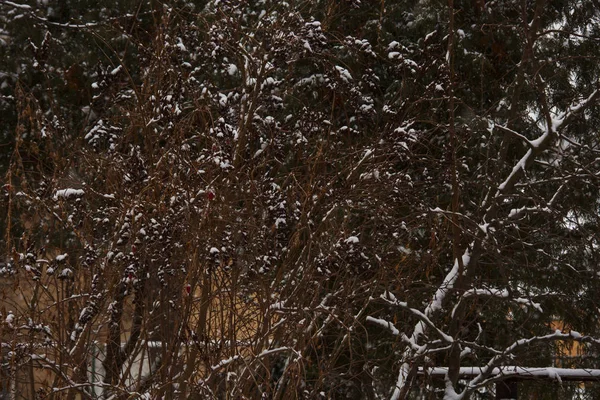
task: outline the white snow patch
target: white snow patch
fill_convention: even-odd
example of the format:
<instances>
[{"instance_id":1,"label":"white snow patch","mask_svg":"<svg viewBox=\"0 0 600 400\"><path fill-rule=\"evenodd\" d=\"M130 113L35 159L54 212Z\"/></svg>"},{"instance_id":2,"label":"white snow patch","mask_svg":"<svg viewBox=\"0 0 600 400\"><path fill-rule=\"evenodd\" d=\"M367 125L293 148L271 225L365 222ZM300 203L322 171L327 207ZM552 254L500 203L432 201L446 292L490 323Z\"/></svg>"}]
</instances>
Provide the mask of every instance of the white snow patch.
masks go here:
<instances>
[{"instance_id":1,"label":"white snow patch","mask_svg":"<svg viewBox=\"0 0 600 400\"><path fill-rule=\"evenodd\" d=\"M62 189L57 191L54 196L54 200L58 200L60 198L68 199L72 197L79 197L83 196L85 192L81 189L78 189L69 188L65 189Z\"/></svg>"},{"instance_id":2,"label":"white snow patch","mask_svg":"<svg viewBox=\"0 0 600 400\"><path fill-rule=\"evenodd\" d=\"M73 275L73 271L69 268L65 268L61 271L60 276L60 277L65 278L67 278Z\"/></svg>"},{"instance_id":3,"label":"white snow patch","mask_svg":"<svg viewBox=\"0 0 600 400\"><path fill-rule=\"evenodd\" d=\"M229 64L228 68L227 66L227 71L230 76L234 76L238 71L238 69L236 65L234 64Z\"/></svg>"},{"instance_id":4,"label":"white snow patch","mask_svg":"<svg viewBox=\"0 0 600 400\"><path fill-rule=\"evenodd\" d=\"M178 38L178 44L177 42L176 46L180 51L184 52L188 51L183 43L181 38Z\"/></svg>"},{"instance_id":5,"label":"white snow patch","mask_svg":"<svg viewBox=\"0 0 600 400\"><path fill-rule=\"evenodd\" d=\"M122 69L122 65L120 65L118 66L111 71L110 74L114 76L118 74Z\"/></svg>"},{"instance_id":6,"label":"white snow patch","mask_svg":"<svg viewBox=\"0 0 600 400\"><path fill-rule=\"evenodd\" d=\"M303 43L303 47L309 52L312 53L313 51L308 41L305 40Z\"/></svg>"},{"instance_id":7,"label":"white snow patch","mask_svg":"<svg viewBox=\"0 0 600 400\"><path fill-rule=\"evenodd\" d=\"M349 71L346 69L340 66L335 66L336 69L340 75L341 79L348 83L353 80L353 79Z\"/></svg>"},{"instance_id":8,"label":"white snow patch","mask_svg":"<svg viewBox=\"0 0 600 400\"><path fill-rule=\"evenodd\" d=\"M425 36L424 41L427 42L432 36L436 34L436 31L433 31L429 33Z\"/></svg>"},{"instance_id":9,"label":"white snow patch","mask_svg":"<svg viewBox=\"0 0 600 400\"><path fill-rule=\"evenodd\" d=\"M345 243L350 244L359 243L359 238L356 236L349 236L345 241Z\"/></svg>"}]
</instances>

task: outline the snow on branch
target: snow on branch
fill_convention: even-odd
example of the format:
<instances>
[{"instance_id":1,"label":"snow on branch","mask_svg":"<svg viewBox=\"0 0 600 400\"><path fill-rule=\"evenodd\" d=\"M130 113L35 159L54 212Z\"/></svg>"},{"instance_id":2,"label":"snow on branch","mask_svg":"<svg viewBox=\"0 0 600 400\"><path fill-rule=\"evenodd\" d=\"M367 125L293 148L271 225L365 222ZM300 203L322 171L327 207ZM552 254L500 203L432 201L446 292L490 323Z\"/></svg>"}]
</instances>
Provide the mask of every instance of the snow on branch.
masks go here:
<instances>
[{"instance_id":1,"label":"snow on branch","mask_svg":"<svg viewBox=\"0 0 600 400\"><path fill-rule=\"evenodd\" d=\"M492 126L488 129L491 133L492 132L494 128L498 128L500 130L505 133L507 133L523 141L530 147L534 147L533 144L528 138L521 134L505 126L496 124L492 121L488 121L488 123Z\"/></svg>"},{"instance_id":2,"label":"snow on branch","mask_svg":"<svg viewBox=\"0 0 600 400\"><path fill-rule=\"evenodd\" d=\"M23 10L24 14L44 24L55 27L70 29L81 29L97 27L107 22L106 20L101 22L90 22L82 24L72 23L61 23L50 20L37 14L35 9L31 5L18 3L6 0L0 0L0 6L7 6L14 9ZM116 20L125 17L132 17L134 14L126 13L128 14L121 15L115 18L108 19L108 21ZM150 14L148 12L139 13L138 16Z\"/></svg>"},{"instance_id":3,"label":"snow on branch","mask_svg":"<svg viewBox=\"0 0 600 400\"><path fill-rule=\"evenodd\" d=\"M484 386L490 382L491 376L502 361L508 357L516 350L534 343L547 341L566 340L573 340L581 342L589 342L597 344L600 344L600 339L595 338L588 336L584 336L574 330L567 333L563 333L559 330L557 330L550 334L542 336L537 336L529 338L523 338L514 342L509 346L500 354L493 357L487 364L487 365L481 368L481 373L470 381L467 386L467 390Z\"/></svg>"},{"instance_id":4,"label":"snow on branch","mask_svg":"<svg viewBox=\"0 0 600 400\"><path fill-rule=\"evenodd\" d=\"M82 189L78 189L68 188L66 189L62 189L57 191L53 197L54 200L63 199L77 198L82 197L85 193Z\"/></svg>"},{"instance_id":5,"label":"snow on branch","mask_svg":"<svg viewBox=\"0 0 600 400\"><path fill-rule=\"evenodd\" d=\"M429 304L425 310L424 315L431 319L435 312L442 310L444 301L448 292L453 288L459 276L460 268L461 263L456 259L450 272L447 274L442 283L438 288ZM470 251L468 247L462 255L462 265L466 268L470 261ZM425 332L421 322L415 326L413 335Z\"/></svg>"},{"instance_id":6,"label":"snow on branch","mask_svg":"<svg viewBox=\"0 0 600 400\"><path fill-rule=\"evenodd\" d=\"M539 137L533 140L527 140L531 147L526 153L514 166L511 172L508 176L497 188L497 197L499 193L504 193L510 191L519 179L521 175L545 149L549 147L551 143L557 136L558 131L569 123L572 118L577 114L594 103L600 96L600 89L597 89L584 100L574 105L568 107L567 111L558 116L552 118L551 123Z\"/></svg>"},{"instance_id":7,"label":"snow on branch","mask_svg":"<svg viewBox=\"0 0 600 400\"><path fill-rule=\"evenodd\" d=\"M445 342L449 343L453 343L454 339L449 335L445 333L441 330L433 323L429 317L420 311L414 308L409 307L407 303L398 301L391 293L387 292L380 296L380 298L389 304L402 308L410 312L418 318L428 327L432 330Z\"/></svg>"},{"instance_id":8,"label":"snow on branch","mask_svg":"<svg viewBox=\"0 0 600 400\"><path fill-rule=\"evenodd\" d=\"M263 351L255 356L242 357L239 354L222 360L216 364L210 367L212 371L216 371L222 368L226 367L235 362L239 360L243 360L247 364L254 360L262 358L272 354L283 352L290 352L294 354L299 358L302 358L302 355L292 348L285 346L271 349L267 349Z\"/></svg>"},{"instance_id":9,"label":"snow on branch","mask_svg":"<svg viewBox=\"0 0 600 400\"><path fill-rule=\"evenodd\" d=\"M32 8L30 5L24 4L15 3L7 0L2 0L0 3L0 5L6 5L15 8L25 10L31 10Z\"/></svg>"},{"instance_id":10,"label":"snow on branch","mask_svg":"<svg viewBox=\"0 0 600 400\"><path fill-rule=\"evenodd\" d=\"M346 180L349 180L355 171L361 166L363 162L373 154L373 150L369 149L366 149L363 156L360 160L349 173L346 178Z\"/></svg>"},{"instance_id":11,"label":"snow on branch","mask_svg":"<svg viewBox=\"0 0 600 400\"><path fill-rule=\"evenodd\" d=\"M535 308L538 312L543 313L543 311L539 303L534 302L529 299L518 297L511 297L509 291L506 289L484 288L474 288L466 291L463 295L464 298L472 297L476 296L483 297L493 297L503 299L507 299L518 304L528 306Z\"/></svg>"},{"instance_id":12,"label":"snow on branch","mask_svg":"<svg viewBox=\"0 0 600 400\"><path fill-rule=\"evenodd\" d=\"M423 315L429 319L437 312L443 309L443 303L449 291L453 289L456 282L460 275L461 264L466 269L471 259L471 253L468 247L464 252L460 261L456 259L451 269L445 277L442 283L437 289L431 300L426 308ZM390 400L398 400L406 390L406 385L408 385L408 378L414 367L410 363L414 356L423 354L426 350L426 346L411 346L411 348L406 350L402 357L404 361L400 369L394 391ZM425 334L428 326L421 319L414 327L410 340L416 343L419 337Z\"/></svg>"},{"instance_id":13,"label":"snow on branch","mask_svg":"<svg viewBox=\"0 0 600 400\"><path fill-rule=\"evenodd\" d=\"M211 370L215 371L216 370L220 369L227 366L232 363L241 358L239 355L236 355L231 357L230 358L221 360L220 362L212 366L211 365Z\"/></svg>"},{"instance_id":14,"label":"snow on branch","mask_svg":"<svg viewBox=\"0 0 600 400\"><path fill-rule=\"evenodd\" d=\"M391 332L391 334L395 336L399 336L400 335L400 331L396 328L392 322L377 318L371 316L367 316L365 321L370 322L376 324L387 330Z\"/></svg>"},{"instance_id":15,"label":"snow on branch","mask_svg":"<svg viewBox=\"0 0 600 400\"><path fill-rule=\"evenodd\" d=\"M600 380L600 369L574 369L547 367L540 368L532 367L510 366L492 368L490 379L498 380L499 378L503 379L517 377L523 379L547 378L557 380L575 380L579 381L584 380ZM420 368L419 372L425 375L435 377L444 377L448 372L448 368L444 367L435 367L433 368ZM477 376L482 373L482 368L478 367L461 367L459 370L459 375L465 378Z\"/></svg>"},{"instance_id":16,"label":"snow on branch","mask_svg":"<svg viewBox=\"0 0 600 400\"><path fill-rule=\"evenodd\" d=\"M550 208L546 207L537 207L539 206L531 207L524 207L526 206L518 208L511 209L508 215L509 220L510 219L517 219L523 215L527 213L531 213L535 212L542 213L549 213L551 212Z\"/></svg>"}]
</instances>

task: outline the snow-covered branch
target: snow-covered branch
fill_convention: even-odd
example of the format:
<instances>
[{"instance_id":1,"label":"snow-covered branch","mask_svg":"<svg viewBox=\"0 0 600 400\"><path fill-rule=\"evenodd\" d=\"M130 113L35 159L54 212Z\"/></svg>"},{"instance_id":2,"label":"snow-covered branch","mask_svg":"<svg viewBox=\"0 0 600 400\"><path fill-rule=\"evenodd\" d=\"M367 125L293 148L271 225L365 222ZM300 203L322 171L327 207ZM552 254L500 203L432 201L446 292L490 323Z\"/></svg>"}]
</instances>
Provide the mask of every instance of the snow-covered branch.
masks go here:
<instances>
[{"instance_id":1,"label":"snow-covered branch","mask_svg":"<svg viewBox=\"0 0 600 400\"><path fill-rule=\"evenodd\" d=\"M492 297L500 299L505 299L520 305L528 306L536 309L539 313L543 313L543 309L541 308L540 304L529 299L520 297L513 297L507 289L484 288L476 289L478 288L473 288L464 292L463 295L464 298L475 297Z\"/></svg>"},{"instance_id":2,"label":"snow-covered branch","mask_svg":"<svg viewBox=\"0 0 600 400\"><path fill-rule=\"evenodd\" d=\"M587 108L596 103L600 95L600 90L596 88L588 97L581 101L570 105L566 111L556 116L552 117L550 125L545 127L544 132L535 139L528 141L531 147L513 167L512 171L498 187L496 196L512 191L515 184L520 180L522 175L540 154L542 154L558 137L558 132L571 122L575 116L582 112Z\"/></svg>"}]
</instances>

